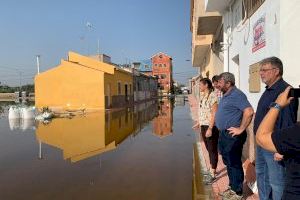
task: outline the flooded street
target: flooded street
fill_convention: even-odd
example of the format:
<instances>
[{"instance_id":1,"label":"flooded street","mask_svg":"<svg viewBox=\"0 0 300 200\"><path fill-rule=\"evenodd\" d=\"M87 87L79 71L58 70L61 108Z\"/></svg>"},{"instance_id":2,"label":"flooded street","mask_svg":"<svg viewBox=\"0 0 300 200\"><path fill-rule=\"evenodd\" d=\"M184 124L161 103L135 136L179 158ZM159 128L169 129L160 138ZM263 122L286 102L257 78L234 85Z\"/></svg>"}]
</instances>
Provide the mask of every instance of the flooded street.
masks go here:
<instances>
[{"instance_id":1,"label":"flooded street","mask_svg":"<svg viewBox=\"0 0 300 200\"><path fill-rule=\"evenodd\" d=\"M135 107L113 112L100 112L76 116L71 119L67 118L57 118L47 123L31 121L8 121L6 111L1 114L0 123L0 199L12 200L17 199L98 199L118 200L123 199L136 200L144 199L163 200L172 199L185 200L192 199L192 189L193 171L192 167L194 134L191 128L192 122L188 104L181 101L173 102L167 99L160 101L151 101L140 104ZM2 106L2 110L7 110L7 106Z\"/></svg>"}]
</instances>

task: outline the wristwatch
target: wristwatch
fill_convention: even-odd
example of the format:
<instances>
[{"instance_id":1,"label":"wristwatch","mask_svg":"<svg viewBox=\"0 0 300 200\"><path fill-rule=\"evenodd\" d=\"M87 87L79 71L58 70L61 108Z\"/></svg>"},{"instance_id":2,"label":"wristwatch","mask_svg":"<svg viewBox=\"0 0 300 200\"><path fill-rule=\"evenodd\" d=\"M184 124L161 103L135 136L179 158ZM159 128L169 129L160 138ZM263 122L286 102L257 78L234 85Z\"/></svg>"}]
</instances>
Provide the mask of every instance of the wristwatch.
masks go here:
<instances>
[{"instance_id":1,"label":"wristwatch","mask_svg":"<svg viewBox=\"0 0 300 200\"><path fill-rule=\"evenodd\" d=\"M276 102L272 102L269 107L270 108L275 108L279 110L280 111L281 110L281 106L277 103Z\"/></svg>"}]
</instances>

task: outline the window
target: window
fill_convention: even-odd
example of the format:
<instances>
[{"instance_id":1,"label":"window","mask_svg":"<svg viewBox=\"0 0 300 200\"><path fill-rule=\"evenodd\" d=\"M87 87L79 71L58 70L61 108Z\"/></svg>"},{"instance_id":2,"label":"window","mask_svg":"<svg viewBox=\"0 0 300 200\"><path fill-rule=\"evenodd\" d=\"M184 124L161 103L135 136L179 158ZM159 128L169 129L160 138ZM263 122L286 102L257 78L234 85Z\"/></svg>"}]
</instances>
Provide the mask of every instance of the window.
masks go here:
<instances>
[{"instance_id":1,"label":"window","mask_svg":"<svg viewBox=\"0 0 300 200\"><path fill-rule=\"evenodd\" d=\"M266 0L244 0L244 4L246 9L247 15L248 18L252 16L256 11L265 1Z\"/></svg>"},{"instance_id":2,"label":"window","mask_svg":"<svg viewBox=\"0 0 300 200\"><path fill-rule=\"evenodd\" d=\"M149 67L149 65L145 65L145 68L148 69Z\"/></svg>"},{"instance_id":3,"label":"window","mask_svg":"<svg viewBox=\"0 0 300 200\"><path fill-rule=\"evenodd\" d=\"M161 74L160 78L161 76L161 79L165 79L166 77L166 75L165 74Z\"/></svg>"},{"instance_id":4,"label":"window","mask_svg":"<svg viewBox=\"0 0 300 200\"><path fill-rule=\"evenodd\" d=\"M159 64L159 67L162 67L162 64Z\"/></svg>"},{"instance_id":5,"label":"window","mask_svg":"<svg viewBox=\"0 0 300 200\"><path fill-rule=\"evenodd\" d=\"M121 84L122 83L118 82L118 95L121 95Z\"/></svg>"},{"instance_id":6,"label":"window","mask_svg":"<svg viewBox=\"0 0 300 200\"><path fill-rule=\"evenodd\" d=\"M163 64L164 67L166 67L166 64Z\"/></svg>"}]
</instances>

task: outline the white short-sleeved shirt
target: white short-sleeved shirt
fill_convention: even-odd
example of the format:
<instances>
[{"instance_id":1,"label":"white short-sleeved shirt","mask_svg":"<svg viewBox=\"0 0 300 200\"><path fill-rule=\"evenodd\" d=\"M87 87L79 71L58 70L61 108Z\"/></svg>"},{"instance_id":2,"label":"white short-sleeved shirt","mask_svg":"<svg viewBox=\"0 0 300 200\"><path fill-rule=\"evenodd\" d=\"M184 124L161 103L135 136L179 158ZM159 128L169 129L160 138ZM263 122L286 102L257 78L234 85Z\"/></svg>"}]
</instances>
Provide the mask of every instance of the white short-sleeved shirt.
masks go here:
<instances>
[{"instance_id":1,"label":"white short-sleeved shirt","mask_svg":"<svg viewBox=\"0 0 300 200\"><path fill-rule=\"evenodd\" d=\"M211 92L209 95L207 94L202 93L200 96L199 109L199 114L198 112L199 120L200 125L210 125L211 116L212 110L212 106L216 103L218 103L218 98L215 92Z\"/></svg>"}]
</instances>

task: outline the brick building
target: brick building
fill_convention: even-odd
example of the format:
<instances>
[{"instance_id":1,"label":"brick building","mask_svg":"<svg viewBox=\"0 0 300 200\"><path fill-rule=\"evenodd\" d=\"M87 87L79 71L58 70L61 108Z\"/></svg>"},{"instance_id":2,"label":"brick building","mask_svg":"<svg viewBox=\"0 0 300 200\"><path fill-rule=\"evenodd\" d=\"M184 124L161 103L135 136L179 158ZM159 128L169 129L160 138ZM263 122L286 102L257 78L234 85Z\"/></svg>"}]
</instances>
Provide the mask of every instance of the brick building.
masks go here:
<instances>
[{"instance_id":1,"label":"brick building","mask_svg":"<svg viewBox=\"0 0 300 200\"><path fill-rule=\"evenodd\" d=\"M159 88L163 94L169 94L171 91L173 87L172 70L172 58L169 56L161 52L159 52L151 57L152 65L152 75L157 77L158 78L158 82Z\"/></svg>"}]
</instances>

